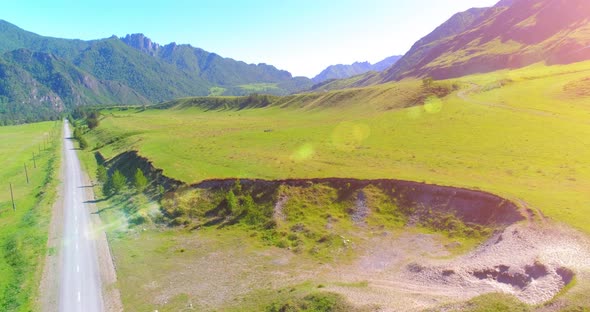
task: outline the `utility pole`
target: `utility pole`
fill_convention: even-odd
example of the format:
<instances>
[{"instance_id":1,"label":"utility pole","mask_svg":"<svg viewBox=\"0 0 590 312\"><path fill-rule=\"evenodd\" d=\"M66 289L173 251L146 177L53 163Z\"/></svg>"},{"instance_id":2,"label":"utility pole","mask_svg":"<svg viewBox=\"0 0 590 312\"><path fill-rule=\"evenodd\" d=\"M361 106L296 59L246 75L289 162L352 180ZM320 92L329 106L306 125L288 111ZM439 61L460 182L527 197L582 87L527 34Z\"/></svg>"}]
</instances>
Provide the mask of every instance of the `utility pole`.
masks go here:
<instances>
[{"instance_id":1,"label":"utility pole","mask_svg":"<svg viewBox=\"0 0 590 312\"><path fill-rule=\"evenodd\" d=\"M12 188L12 184L10 183L9 182L10 186L11 199L12 201L13 211L16 211L16 208L14 200L13 192Z\"/></svg>"},{"instance_id":2,"label":"utility pole","mask_svg":"<svg viewBox=\"0 0 590 312\"><path fill-rule=\"evenodd\" d=\"M29 184L29 178L27 169L26 164L25 162L24 166L26 177L27 184Z\"/></svg>"},{"instance_id":3,"label":"utility pole","mask_svg":"<svg viewBox=\"0 0 590 312\"><path fill-rule=\"evenodd\" d=\"M36 161L34 152L33 151L33 156L34 168L36 169L37 168L36 165Z\"/></svg>"}]
</instances>

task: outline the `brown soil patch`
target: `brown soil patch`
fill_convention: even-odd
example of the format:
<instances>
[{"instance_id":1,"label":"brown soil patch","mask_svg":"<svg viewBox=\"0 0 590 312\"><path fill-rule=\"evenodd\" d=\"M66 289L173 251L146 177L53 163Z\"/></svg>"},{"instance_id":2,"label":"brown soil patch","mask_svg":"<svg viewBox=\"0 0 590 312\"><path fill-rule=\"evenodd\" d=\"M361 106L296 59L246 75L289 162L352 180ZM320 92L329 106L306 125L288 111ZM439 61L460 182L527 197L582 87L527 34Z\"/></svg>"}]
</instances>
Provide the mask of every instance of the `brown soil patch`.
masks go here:
<instances>
[{"instance_id":1,"label":"brown soil patch","mask_svg":"<svg viewBox=\"0 0 590 312\"><path fill-rule=\"evenodd\" d=\"M570 82L566 84L563 88L564 93L569 96L574 97L590 97L590 77L589 77L587 78L586 78L575 81Z\"/></svg>"},{"instance_id":2,"label":"brown soil patch","mask_svg":"<svg viewBox=\"0 0 590 312\"><path fill-rule=\"evenodd\" d=\"M468 300L478 295L495 292L507 293L515 296L525 303L535 305L544 303L550 300L572 281L575 274L587 278L590 272L590 245L586 237L571 230L554 225L537 225L515 224L498 233L472 252L454 259L435 259L445 255L445 249L427 236L405 234L390 242L389 248L381 242L379 248L371 248L354 266L348 267L342 275L351 282L366 281L368 285L365 289L357 289L350 287L329 287L330 290L343 294L360 305L377 304L385 308L381 311L415 310L434 307L444 303Z\"/></svg>"}]
</instances>

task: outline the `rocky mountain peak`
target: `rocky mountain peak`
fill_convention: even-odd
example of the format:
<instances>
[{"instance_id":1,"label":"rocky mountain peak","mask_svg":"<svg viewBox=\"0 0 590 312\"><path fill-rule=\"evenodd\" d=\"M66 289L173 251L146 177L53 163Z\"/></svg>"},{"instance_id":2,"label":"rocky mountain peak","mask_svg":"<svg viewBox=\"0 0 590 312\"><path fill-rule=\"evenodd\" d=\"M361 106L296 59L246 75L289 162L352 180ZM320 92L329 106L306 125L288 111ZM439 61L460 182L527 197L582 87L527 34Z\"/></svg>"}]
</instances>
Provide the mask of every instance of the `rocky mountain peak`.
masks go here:
<instances>
[{"instance_id":1,"label":"rocky mountain peak","mask_svg":"<svg viewBox=\"0 0 590 312\"><path fill-rule=\"evenodd\" d=\"M122 38L121 39L123 42L132 47L145 53L153 56L157 54L158 50L160 49L160 45L156 43L152 42L152 40L141 33L135 34L129 34Z\"/></svg>"}]
</instances>

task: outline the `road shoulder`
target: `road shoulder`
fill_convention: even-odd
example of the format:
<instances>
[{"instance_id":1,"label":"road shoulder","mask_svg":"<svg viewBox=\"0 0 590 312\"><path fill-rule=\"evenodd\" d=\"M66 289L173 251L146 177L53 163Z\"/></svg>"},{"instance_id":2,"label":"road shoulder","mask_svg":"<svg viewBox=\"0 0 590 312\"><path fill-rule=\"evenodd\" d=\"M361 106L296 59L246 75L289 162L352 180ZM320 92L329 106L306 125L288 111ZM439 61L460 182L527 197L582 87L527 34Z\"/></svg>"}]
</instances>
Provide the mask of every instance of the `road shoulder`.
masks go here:
<instances>
[{"instance_id":1,"label":"road shoulder","mask_svg":"<svg viewBox=\"0 0 590 312\"><path fill-rule=\"evenodd\" d=\"M65 156L62 148L60 160L58 182L56 189L57 194L55 203L52 205L48 236L47 247L48 252L45 258L43 271L39 288L39 292L37 302L37 306L41 312L51 312L58 311L59 305L59 289L62 258L62 242L64 223L63 225L64 187L65 166L64 161Z\"/></svg>"}]
</instances>

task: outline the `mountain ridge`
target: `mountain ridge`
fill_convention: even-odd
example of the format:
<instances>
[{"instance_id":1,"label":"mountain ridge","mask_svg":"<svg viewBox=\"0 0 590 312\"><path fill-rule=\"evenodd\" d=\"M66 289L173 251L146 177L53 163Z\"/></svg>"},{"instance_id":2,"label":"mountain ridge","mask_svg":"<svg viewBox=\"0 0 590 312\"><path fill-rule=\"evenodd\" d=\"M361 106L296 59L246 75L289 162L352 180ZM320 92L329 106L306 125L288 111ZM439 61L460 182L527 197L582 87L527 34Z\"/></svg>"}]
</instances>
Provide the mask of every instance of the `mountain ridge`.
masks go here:
<instances>
[{"instance_id":1,"label":"mountain ridge","mask_svg":"<svg viewBox=\"0 0 590 312\"><path fill-rule=\"evenodd\" d=\"M88 41L45 37L22 29L0 19L0 123L55 117L57 113L79 105L158 102L188 96L267 94L283 95L304 91L327 91L337 89L368 86L413 77L418 78L430 76L435 79L454 78L467 75L521 67L540 62L547 64L566 64L590 59L590 0L500 0L496 5L486 8L474 8L455 14L433 31L416 42L408 52L400 58L393 56L378 63L358 62L348 65L331 65L314 78L294 77L288 72L266 64L250 64L221 56L187 44L158 44L142 33Z\"/></svg>"},{"instance_id":2,"label":"mountain ridge","mask_svg":"<svg viewBox=\"0 0 590 312\"><path fill-rule=\"evenodd\" d=\"M374 64L366 61L362 62L355 62L351 64L340 64L330 65L312 79L315 84L319 84L334 79L344 79L363 74L372 71L380 72L394 65L402 56L400 55L395 55L386 58Z\"/></svg>"},{"instance_id":3,"label":"mountain ridge","mask_svg":"<svg viewBox=\"0 0 590 312\"><path fill-rule=\"evenodd\" d=\"M4 20L0 20L0 76L3 80L0 87L0 124L17 123L54 118L62 111L81 105L112 104L136 104L155 103L180 97L218 95L246 95L252 93L266 93L276 95L284 95L311 88L312 84L310 79L303 77L294 77L288 72L266 64L250 64L221 56L190 45L172 43L162 46L143 34L129 34L120 38L116 36L94 40L65 39L42 36L23 29ZM54 77L57 82L52 81L49 77Z\"/></svg>"},{"instance_id":4,"label":"mountain ridge","mask_svg":"<svg viewBox=\"0 0 590 312\"><path fill-rule=\"evenodd\" d=\"M590 59L590 26L587 21L590 14L590 2L585 0L501 0L493 8L473 9L456 14L428 35L417 42L403 58L384 72L381 82L398 80L408 77L416 77L431 76L436 79L452 78L475 73L483 73L501 69L518 68L538 62L544 62L548 64L565 64Z\"/></svg>"}]
</instances>

